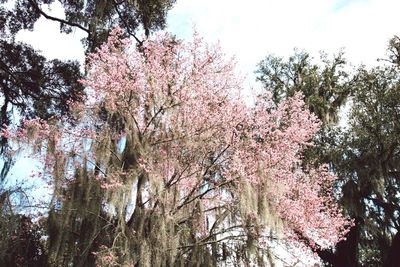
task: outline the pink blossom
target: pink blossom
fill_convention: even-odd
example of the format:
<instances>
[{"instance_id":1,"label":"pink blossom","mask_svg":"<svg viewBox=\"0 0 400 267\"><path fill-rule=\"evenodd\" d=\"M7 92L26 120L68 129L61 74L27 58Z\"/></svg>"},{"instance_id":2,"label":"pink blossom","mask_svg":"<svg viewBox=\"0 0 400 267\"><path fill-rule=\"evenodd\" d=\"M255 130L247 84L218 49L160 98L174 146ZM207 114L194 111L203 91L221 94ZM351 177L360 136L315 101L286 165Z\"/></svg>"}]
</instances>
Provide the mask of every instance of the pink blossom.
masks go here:
<instances>
[{"instance_id":1,"label":"pink blossom","mask_svg":"<svg viewBox=\"0 0 400 267\"><path fill-rule=\"evenodd\" d=\"M81 124L73 126L62 120L56 121L27 120L23 123L25 131L18 130L16 134L5 129L1 130L4 137L19 137L43 141L48 153L43 159L46 171L52 176L63 177L64 182L70 182L71 176L66 174L72 165L74 169L94 168L101 173L90 172L91 177L106 192L117 194L127 188L153 203L163 202L162 207L166 214L174 214L181 219L198 208L200 215L197 219L196 236L205 236L209 233L208 220L222 214L221 209L227 212L238 210L238 205L255 196L243 194L246 189L265 198L275 216L282 220L286 237L298 242L297 232L308 239L312 245L331 247L343 238L351 224L341 213L333 197L332 186L336 178L326 167L304 169L302 165L302 152L311 145L311 140L320 127L320 121L306 109L301 93L273 108L269 94L259 96L255 105L250 107L243 102L241 81L235 73L234 60L225 58L217 45L206 45L197 34L191 43L179 42L167 34L160 34L146 41L140 49L129 49L130 42L120 38L121 31L116 29L106 43L88 58L90 67L88 77L81 81L87 88L87 100L83 104L69 103L79 106ZM249 221L266 231L272 226L264 225L256 207L249 204L247 214L231 214L241 222ZM116 149L116 143L123 138L127 141L121 152ZM118 206L127 209L129 198L121 198ZM102 255L104 262L112 262L113 256L112 252ZM143 187L139 191L139 177L144 178ZM105 109L108 116L105 120L99 116ZM121 130L111 124L119 119ZM104 201L110 201L105 193ZM144 205L135 208L149 208Z\"/></svg>"}]
</instances>

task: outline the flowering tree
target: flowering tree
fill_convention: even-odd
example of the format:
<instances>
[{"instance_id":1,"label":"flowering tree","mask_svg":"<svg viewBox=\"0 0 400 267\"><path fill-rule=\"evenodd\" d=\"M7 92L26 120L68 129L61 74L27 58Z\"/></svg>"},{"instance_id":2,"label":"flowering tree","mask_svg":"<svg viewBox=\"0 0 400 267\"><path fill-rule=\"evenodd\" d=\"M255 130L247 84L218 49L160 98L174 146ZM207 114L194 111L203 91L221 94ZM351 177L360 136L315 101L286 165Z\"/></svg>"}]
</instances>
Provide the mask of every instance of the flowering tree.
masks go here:
<instances>
[{"instance_id":1,"label":"flowering tree","mask_svg":"<svg viewBox=\"0 0 400 267\"><path fill-rule=\"evenodd\" d=\"M270 241L278 236L298 244L305 240L315 247L330 247L343 238L351 223L343 217L334 202L330 186L335 179L324 166L314 169L303 166L301 159L302 152L318 129L319 121L305 108L300 93L275 107L267 95L260 96L253 107L246 106L241 97L241 85L235 74L233 61L225 59L219 47L206 45L196 34L191 42L186 44L162 33L134 50L129 41L120 38L121 31L117 29L100 49L89 57L89 73L86 80L81 81L86 87L87 98L85 103L70 102L70 108L75 111L76 121L72 124L65 119L27 120L21 130L3 129L2 136L15 139L19 144L31 143L44 162L45 171L40 176L51 184L54 191L48 217L50 262L60 265L86 266L97 263L103 266L138 264L142 266L189 266L197 264L212 265L222 262L237 264L256 262L260 264L268 259Z\"/></svg>"}]
</instances>

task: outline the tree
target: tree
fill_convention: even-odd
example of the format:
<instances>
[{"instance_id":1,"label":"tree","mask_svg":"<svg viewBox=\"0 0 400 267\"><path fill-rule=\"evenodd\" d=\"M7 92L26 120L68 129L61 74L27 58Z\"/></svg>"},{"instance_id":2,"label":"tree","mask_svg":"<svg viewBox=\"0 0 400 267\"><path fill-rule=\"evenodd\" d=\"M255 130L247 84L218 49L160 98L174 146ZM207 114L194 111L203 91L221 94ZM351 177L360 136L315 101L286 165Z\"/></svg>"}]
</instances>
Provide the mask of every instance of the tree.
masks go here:
<instances>
[{"instance_id":1,"label":"tree","mask_svg":"<svg viewBox=\"0 0 400 267\"><path fill-rule=\"evenodd\" d=\"M285 99L292 96L297 92L303 92L306 103L310 110L325 124L333 123L337 122L339 109L344 103L350 92L350 79L344 69L346 62L343 56L343 52L339 53L330 61L325 53L321 53L320 61L324 64L321 66L312 62L311 56L307 52L295 50L294 55L289 57L287 61L282 58L273 55L267 56L264 60L259 63L257 73L258 75L257 80L261 82L268 91L272 92L274 103L279 103Z\"/></svg>"},{"instance_id":2,"label":"tree","mask_svg":"<svg viewBox=\"0 0 400 267\"><path fill-rule=\"evenodd\" d=\"M99 45L105 41L111 29L118 26L124 29L126 34L136 39L139 45L142 41L134 34L141 25L147 37L153 31L163 28L165 24L166 13L173 6L174 0L121 1L113 0L72 1L68 0L59 1L64 8L65 18L60 18L52 16L43 9L43 5L49 5L55 2L54 0L18 0L14 1L2 0L0 4L0 76L1 86L0 97L3 101L1 105L0 126L20 123L11 119L13 112L17 111L24 117L47 119L51 116L57 116L68 115L67 102L80 100L83 87L76 81L82 78L78 63L74 61L47 60L31 47L26 44L15 42L15 35L22 30L32 30L36 21L41 17L60 24L60 31L70 33L75 29L83 31L88 35L83 39L84 49L88 52L94 51ZM3 157L4 162L0 177L1 181L5 178L13 162L13 158L7 153L7 145L6 140L2 138L0 145L0 153Z\"/></svg>"},{"instance_id":3,"label":"tree","mask_svg":"<svg viewBox=\"0 0 400 267\"><path fill-rule=\"evenodd\" d=\"M309 110L316 115L322 122L322 127L313 139L315 145L307 149L304 154L304 162L312 164L329 164L330 168L333 169L333 162L338 153L337 145L342 143L339 137L342 131L337 126L339 119L338 115L341 107L344 106L353 89L354 77L345 71L346 65L346 61L342 52L338 53L332 60L329 60L326 54L322 53L319 64L313 62L312 58L307 52L295 50L294 55L289 57L286 61L282 58L270 55L260 62L256 73L258 74L257 80L262 82L265 90L272 93L274 103L278 104L297 93L301 91L304 95L306 104ZM355 220L355 226L351 228L345 240L339 242L334 251L330 249L312 248L325 263L334 266L353 266L357 260L357 234L358 220ZM302 237L306 243L307 243L307 238Z\"/></svg>"},{"instance_id":4,"label":"tree","mask_svg":"<svg viewBox=\"0 0 400 267\"><path fill-rule=\"evenodd\" d=\"M354 88L353 104L349 119L349 129L343 136L339 150L338 157L335 161L336 171L343 182L343 193L342 202L352 215L360 218L359 241L359 261L361 265L376 266L381 266L387 257L395 233L399 231L399 220L398 215L400 204L400 200L397 193L399 189L398 176L399 153L400 147L398 142L399 128L399 104L400 97L399 90L400 82L398 68L392 65L374 68L370 70L360 69L357 73L357 81Z\"/></svg>"},{"instance_id":5,"label":"tree","mask_svg":"<svg viewBox=\"0 0 400 267\"><path fill-rule=\"evenodd\" d=\"M76 101L80 99L83 88L76 79L82 77L77 63L72 61L62 62L58 60L54 60L48 61L30 46L15 41L15 36L20 30L25 29L32 30L35 21L41 16L32 11L29 6L20 1L16 1L14 9L11 11L0 5L0 31L1 35L0 44L0 75L1 85L0 98L2 99L1 106L0 125L4 125L19 124L12 119L12 115L17 111L21 116L48 118L55 115L61 116L68 113L67 102L70 100ZM7 142L3 137L0 141L0 154L4 160L0 176L1 183L4 180L14 160L7 152Z\"/></svg>"},{"instance_id":6,"label":"tree","mask_svg":"<svg viewBox=\"0 0 400 267\"><path fill-rule=\"evenodd\" d=\"M400 66L400 38L396 35L390 39L389 44L387 49L388 53L387 53L388 58L383 60L387 61L398 67Z\"/></svg>"},{"instance_id":7,"label":"tree","mask_svg":"<svg viewBox=\"0 0 400 267\"><path fill-rule=\"evenodd\" d=\"M304 106L301 94L295 94L278 105L273 105L268 95L260 96L256 106L251 108L246 106L240 98L241 86L235 76L233 62L224 59L218 47L207 45L196 35L191 43L187 44L163 34L148 40L140 48L132 49L128 40L121 38L122 31L118 28L97 52L89 56L88 77L81 82L87 87L85 102L71 102L77 123L72 125L60 120L25 120L22 129L3 129L2 136L23 144L29 143L42 149L38 156L43 158L45 171L42 177L52 183L54 191L49 208L49 257L51 264L59 266L92 266L96 262L101 265L132 264L143 266L213 266L223 262L238 265L256 263L261 266L268 260L270 242L280 233L295 244L301 244L300 234L314 247L330 248L343 237L351 223L341 215L332 195L331 186L336 178L323 166L318 168L306 167L301 164L301 155L319 126L319 122Z\"/></svg>"},{"instance_id":8,"label":"tree","mask_svg":"<svg viewBox=\"0 0 400 267\"><path fill-rule=\"evenodd\" d=\"M260 64L259 78L275 96L276 103L299 91L304 93L310 110L315 112L324 122L322 130L317 136L314 147L306 154L308 160L329 163L331 168L339 177L336 185L342 208L355 220L355 226L350 229L346 239L338 243L335 250L315 250L325 262L327 266L382 266L385 261L388 267L399 261L393 251L398 247L398 224L399 200L397 195L398 189L398 136L399 70L396 64L398 55L398 37L394 37L389 43L389 64L369 69L361 67L353 73L344 71L340 66L344 64L344 60L336 59L331 62L342 62L338 65L313 66L308 60L309 56L304 53L290 57L288 63L270 56ZM351 107L346 129L342 130L335 126L335 121L324 120L326 112L333 111L335 115L347 100ZM310 88L321 88L317 96L329 96L316 102L315 93L308 93ZM331 86L318 86L324 84L331 84Z\"/></svg>"},{"instance_id":9,"label":"tree","mask_svg":"<svg viewBox=\"0 0 400 267\"><path fill-rule=\"evenodd\" d=\"M0 226L1 230L0 237L0 265L5 266L19 266L42 267L47 266L47 256L42 238L44 234L43 228L39 221L33 222L30 217L19 214L14 208L13 202L17 200L27 201L21 195L21 189L12 191L8 190L0 193Z\"/></svg>"}]
</instances>

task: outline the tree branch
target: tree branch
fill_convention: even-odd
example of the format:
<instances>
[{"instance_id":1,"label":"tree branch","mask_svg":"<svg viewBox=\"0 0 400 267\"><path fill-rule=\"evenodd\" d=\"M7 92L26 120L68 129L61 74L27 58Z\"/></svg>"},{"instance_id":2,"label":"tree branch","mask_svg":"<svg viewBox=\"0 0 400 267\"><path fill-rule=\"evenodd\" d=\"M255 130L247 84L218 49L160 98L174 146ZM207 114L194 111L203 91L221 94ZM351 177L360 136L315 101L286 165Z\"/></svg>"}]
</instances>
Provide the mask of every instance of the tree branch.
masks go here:
<instances>
[{"instance_id":1,"label":"tree branch","mask_svg":"<svg viewBox=\"0 0 400 267\"><path fill-rule=\"evenodd\" d=\"M42 10L41 10L39 6L36 2L35 0L28 0L35 9L42 15L47 19L55 21L66 24L73 27L76 27L84 31L90 36L90 32L89 29L86 28L79 24L55 17L49 15Z\"/></svg>"},{"instance_id":2,"label":"tree branch","mask_svg":"<svg viewBox=\"0 0 400 267\"><path fill-rule=\"evenodd\" d=\"M135 34L130 31L129 26L123 18L121 13L120 12L118 8L119 3L115 0L114 1L114 3L115 9L118 15L125 26L127 33L135 39L139 45L140 46L144 45L143 44L143 41L139 40L136 36Z\"/></svg>"}]
</instances>

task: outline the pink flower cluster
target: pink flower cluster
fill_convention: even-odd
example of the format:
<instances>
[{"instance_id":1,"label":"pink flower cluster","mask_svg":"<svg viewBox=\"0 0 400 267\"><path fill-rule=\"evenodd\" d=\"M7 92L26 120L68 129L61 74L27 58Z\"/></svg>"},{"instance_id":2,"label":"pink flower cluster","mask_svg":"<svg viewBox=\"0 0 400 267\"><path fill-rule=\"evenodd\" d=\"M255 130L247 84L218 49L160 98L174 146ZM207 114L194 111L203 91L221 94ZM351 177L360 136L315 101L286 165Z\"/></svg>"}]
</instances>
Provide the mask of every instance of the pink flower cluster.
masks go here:
<instances>
[{"instance_id":1,"label":"pink flower cluster","mask_svg":"<svg viewBox=\"0 0 400 267\"><path fill-rule=\"evenodd\" d=\"M197 34L191 43L185 43L167 34L160 34L144 43L140 49L131 49L129 40L120 39L121 30L116 28L107 42L95 53L89 56L89 75L82 83L87 86L87 101L80 106L82 123L87 128L67 127L59 123L55 129L39 120L25 121L25 127L14 134L4 128L0 134L7 138L17 137L27 134L28 129L38 129L34 138L43 138L58 130L60 139L58 149L68 158L73 147L74 155L86 153L82 139L89 139L101 143L107 140L108 147L111 151L118 141L125 140L122 151L135 150L136 161L122 163L127 172L115 171L109 158L102 160L105 174L97 177L106 191L128 185L124 184L129 173L145 173L150 183L163 185L162 189L146 190L147 198L160 199L160 192L175 186L180 194L167 200L164 206L173 214L196 199L210 210L219 205L234 205L240 197L241 184L247 183L256 188L266 188L265 193L270 204L284 223L287 235L296 239L294 232L299 232L311 241L323 247L330 247L342 239L351 223L340 213L330 190L336 177L328 172L325 165L318 169L302 169L302 153L320 126L316 117L309 112L299 94L275 107L271 106L269 94L260 96L254 106L250 107L243 102L241 82L235 73L234 60L226 60L219 47L205 44ZM98 118L103 109L107 111L109 118L117 118L124 122L123 134L114 130L111 125ZM102 131L94 130L96 123L102 123ZM124 152L113 152L122 161ZM82 157L88 159L100 156L94 155ZM51 162L56 165L61 163L59 159ZM80 142L79 149L73 144ZM202 225L202 232L208 229ZM66 172L66 168L57 168Z\"/></svg>"}]
</instances>

